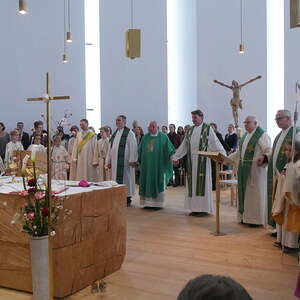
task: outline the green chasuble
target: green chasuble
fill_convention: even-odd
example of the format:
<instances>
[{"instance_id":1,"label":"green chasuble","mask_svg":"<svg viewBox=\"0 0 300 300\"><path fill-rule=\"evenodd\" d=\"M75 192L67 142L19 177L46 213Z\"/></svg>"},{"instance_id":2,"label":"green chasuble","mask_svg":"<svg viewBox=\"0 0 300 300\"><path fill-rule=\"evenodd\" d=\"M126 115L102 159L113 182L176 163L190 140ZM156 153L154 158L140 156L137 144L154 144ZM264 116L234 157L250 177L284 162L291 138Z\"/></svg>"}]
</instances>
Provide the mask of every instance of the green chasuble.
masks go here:
<instances>
[{"instance_id":1,"label":"green chasuble","mask_svg":"<svg viewBox=\"0 0 300 300\"><path fill-rule=\"evenodd\" d=\"M207 158L199 155L198 157L197 176L197 181L195 195L198 196L205 196L205 182L206 168L206 164ZM186 132L187 154L187 174L188 196L192 197L192 168L191 145L191 139L195 126L193 126ZM203 123L199 143L199 151L207 151L208 147L208 138L209 134L210 126L209 124Z\"/></svg>"},{"instance_id":2,"label":"green chasuble","mask_svg":"<svg viewBox=\"0 0 300 300\"><path fill-rule=\"evenodd\" d=\"M172 144L167 135L159 132L157 136L151 136L150 134L146 134L142 139L139 148L140 177L139 181L140 185L139 194L144 197L151 198L157 198L159 194L165 190L166 186L170 179L173 174L173 169L171 159L170 157L176 152Z\"/></svg>"},{"instance_id":3,"label":"green chasuble","mask_svg":"<svg viewBox=\"0 0 300 300\"><path fill-rule=\"evenodd\" d=\"M251 173L251 169L252 167L254 154L256 145L260 137L263 135L264 131L261 127L258 126L249 141L243 157L241 157L242 155L242 150L243 144L248 133L245 133L243 137L241 139L239 145L240 158L238 170L238 195L239 207L239 211L242 215L244 212L244 201L247 183L247 181Z\"/></svg>"},{"instance_id":4,"label":"green chasuble","mask_svg":"<svg viewBox=\"0 0 300 300\"><path fill-rule=\"evenodd\" d=\"M117 169L116 180L118 184L123 184L124 164L125 154L125 150L127 138L130 131L130 129L126 127L125 126L121 137L119 143L118 154L117 165ZM118 128L113 134L110 140L111 146L112 148L114 140L118 130Z\"/></svg>"},{"instance_id":5,"label":"green chasuble","mask_svg":"<svg viewBox=\"0 0 300 300\"><path fill-rule=\"evenodd\" d=\"M275 149L282 132L280 132L276 137L273 144L273 149L272 154L268 163L268 178L267 182L268 198L268 224L275 227L275 223L272 217L273 196L275 191L274 186L273 173L274 175L273 162L273 158ZM293 132L293 125L289 130L285 137L279 150L276 162L276 169L281 173L283 169L288 162L288 160L284 152L284 145L292 142ZM300 128L296 127L296 133L300 132Z\"/></svg>"}]
</instances>

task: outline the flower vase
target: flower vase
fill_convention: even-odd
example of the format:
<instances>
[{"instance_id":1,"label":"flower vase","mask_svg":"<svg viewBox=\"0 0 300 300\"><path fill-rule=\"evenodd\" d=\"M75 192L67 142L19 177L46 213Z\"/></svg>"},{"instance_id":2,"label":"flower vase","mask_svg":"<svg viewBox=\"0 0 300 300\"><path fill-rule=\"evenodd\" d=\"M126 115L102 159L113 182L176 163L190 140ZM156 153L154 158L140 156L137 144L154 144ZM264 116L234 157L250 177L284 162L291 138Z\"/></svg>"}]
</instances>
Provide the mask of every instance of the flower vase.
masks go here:
<instances>
[{"instance_id":1,"label":"flower vase","mask_svg":"<svg viewBox=\"0 0 300 300\"><path fill-rule=\"evenodd\" d=\"M43 236L41 237L33 237L30 241L31 258L32 280L33 300L49 300L49 251L48 247L49 241L49 236Z\"/></svg>"}]
</instances>

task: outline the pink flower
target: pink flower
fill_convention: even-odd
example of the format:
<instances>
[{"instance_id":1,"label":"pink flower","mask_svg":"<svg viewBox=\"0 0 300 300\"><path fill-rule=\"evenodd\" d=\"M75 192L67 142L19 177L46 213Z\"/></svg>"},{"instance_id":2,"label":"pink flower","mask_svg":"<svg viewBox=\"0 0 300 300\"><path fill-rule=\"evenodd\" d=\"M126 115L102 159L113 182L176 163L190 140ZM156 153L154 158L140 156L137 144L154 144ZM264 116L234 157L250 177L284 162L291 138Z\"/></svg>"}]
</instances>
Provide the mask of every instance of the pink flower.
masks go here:
<instances>
[{"instance_id":1,"label":"pink flower","mask_svg":"<svg viewBox=\"0 0 300 300\"><path fill-rule=\"evenodd\" d=\"M20 192L19 195L23 197L27 197L29 193L28 192L27 190L24 190Z\"/></svg>"},{"instance_id":2,"label":"pink flower","mask_svg":"<svg viewBox=\"0 0 300 300\"><path fill-rule=\"evenodd\" d=\"M39 191L40 192L36 192L35 195L34 194L36 200L40 200L44 198L44 193Z\"/></svg>"},{"instance_id":3,"label":"pink flower","mask_svg":"<svg viewBox=\"0 0 300 300\"><path fill-rule=\"evenodd\" d=\"M29 212L31 213L27 213L27 217L29 220L33 220L35 216L34 212Z\"/></svg>"}]
</instances>

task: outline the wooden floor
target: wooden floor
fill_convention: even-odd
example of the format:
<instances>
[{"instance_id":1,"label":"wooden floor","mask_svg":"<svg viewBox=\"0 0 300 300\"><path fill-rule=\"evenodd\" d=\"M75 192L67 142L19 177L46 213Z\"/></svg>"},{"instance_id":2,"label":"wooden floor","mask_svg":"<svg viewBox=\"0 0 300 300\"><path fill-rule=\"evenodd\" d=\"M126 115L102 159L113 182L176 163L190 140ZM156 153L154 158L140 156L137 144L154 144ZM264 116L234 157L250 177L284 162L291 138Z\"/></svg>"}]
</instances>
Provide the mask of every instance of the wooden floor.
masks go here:
<instances>
[{"instance_id":1,"label":"wooden floor","mask_svg":"<svg viewBox=\"0 0 300 300\"><path fill-rule=\"evenodd\" d=\"M228 235L216 237L210 234L214 229L214 217L199 218L189 217L183 209L183 202L184 192L183 188L170 188L167 192L167 208L161 211L148 211L138 208L138 200L134 199L134 207L128 209L128 236L127 257L122 269L105 279L108 284L106 294L90 294L90 287L69 298L73 300L81 299L86 300L92 299L145 300L162 300L175 299L187 280L205 273L226 275L230 276L242 284L255 300L285 300L296 299L293 294L298 273L298 264L296 256L285 255L282 263L280 250L272 246L274 239L267 235L267 230L245 227L236 223L236 208L230 207L228 199L229 193L223 192L221 212L223 231ZM32 299L30 295L0 288L0 299L27 300Z\"/></svg>"}]
</instances>

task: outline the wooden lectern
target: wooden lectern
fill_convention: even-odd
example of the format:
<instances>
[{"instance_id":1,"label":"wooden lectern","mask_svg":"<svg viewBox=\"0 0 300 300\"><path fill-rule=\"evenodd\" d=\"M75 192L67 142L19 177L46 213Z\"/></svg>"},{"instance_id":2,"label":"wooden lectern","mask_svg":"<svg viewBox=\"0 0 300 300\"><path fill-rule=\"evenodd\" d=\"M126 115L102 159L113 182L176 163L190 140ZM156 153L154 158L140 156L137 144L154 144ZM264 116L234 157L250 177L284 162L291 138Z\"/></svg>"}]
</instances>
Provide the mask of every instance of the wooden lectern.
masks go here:
<instances>
[{"instance_id":1,"label":"wooden lectern","mask_svg":"<svg viewBox=\"0 0 300 300\"><path fill-rule=\"evenodd\" d=\"M218 152L210 152L200 151L197 153L201 156L209 158L214 161L216 162L216 230L213 234L217 236L226 235L223 233L221 233L220 228L220 178L220 165L224 163L225 162L228 164L234 164L234 161L230 159L222 154Z\"/></svg>"}]
</instances>

